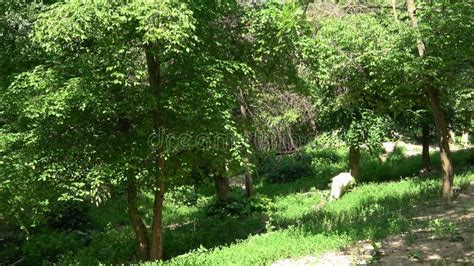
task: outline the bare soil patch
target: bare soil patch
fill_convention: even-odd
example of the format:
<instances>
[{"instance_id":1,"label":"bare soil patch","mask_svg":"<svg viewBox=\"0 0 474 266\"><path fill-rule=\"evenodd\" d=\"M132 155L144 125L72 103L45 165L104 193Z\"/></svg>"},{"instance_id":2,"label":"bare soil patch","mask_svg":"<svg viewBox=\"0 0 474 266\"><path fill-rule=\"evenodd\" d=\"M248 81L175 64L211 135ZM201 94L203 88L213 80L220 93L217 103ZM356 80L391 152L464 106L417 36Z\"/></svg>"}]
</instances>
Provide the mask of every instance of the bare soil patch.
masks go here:
<instances>
[{"instance_id":1,"label":"bare soil patch","mask_svg":"<svg viewBox=\"0 0 474 266\"><path fill-rule=\"evenodd\" d=\"M449 205L439 202L434 203L429 206L418 207L419 215L413 220L426 221L432 225L427 228L422 228L403 234L391 236L383 240L379 252L380 255L377 261L382 264L401 264L410 263L431 264L436 263L449 264L453 263L458 264L474 264L474 183L471 183L468 189L460 193L458 197Z\"/></svg>"}]
</instances>

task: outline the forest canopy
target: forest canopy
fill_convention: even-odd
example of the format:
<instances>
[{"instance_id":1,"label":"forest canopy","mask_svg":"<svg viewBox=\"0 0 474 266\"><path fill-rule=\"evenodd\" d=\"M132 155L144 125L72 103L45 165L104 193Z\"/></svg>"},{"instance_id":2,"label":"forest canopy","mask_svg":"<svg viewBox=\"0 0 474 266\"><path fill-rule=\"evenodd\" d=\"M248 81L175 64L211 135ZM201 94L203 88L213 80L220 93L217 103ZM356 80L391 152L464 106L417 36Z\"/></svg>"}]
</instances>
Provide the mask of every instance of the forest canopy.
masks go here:
<instances>
[{"instance_id":1,"label":"forest canopy","mask_svg":"<svg viewBox=\"0 0 474 266\"><path fill-rule=\"evenodd\" d=\"M455 166L473 165L471 156L452 154L452 144L470 146L468 137L474 130L474 45L474 5L468 1L307 1L153 0L105 1L66 0L22 1L7 0L0 4L0 221L3 228L0 263L127 263L169 259L202 247L210 248L235 242L221 238L218 245L206 244L208 240L178 241L189 233L178 231L191 223L203 230L215 222L238 224L231 217L243 215L252 223L264 220L262 232L271 232L270 228L288 228L289 224L271 224L271 214L259 219L257 213L271 211L278 186L288 189L302 180L318 191L327 189L331 177L339 172L349 172L358 184L396 180L424 171L436 175L436 194L446 202L454 200ZM396 163L385 161L383 143L400 139L421 144L419 165L402 173L395 173ZM92 246L109 242L116 244L119 255L94 253ZM63 239L65 248L49 246L41 238ZM373 175L368 171L370 163L382 166ZM249 232L238 229L236 239L245 239ZM435 158L430 158L430 146L435 144L438 150ZM117 214L107 215L101 209L117 209Z\"/></svg>"}]
</instances>

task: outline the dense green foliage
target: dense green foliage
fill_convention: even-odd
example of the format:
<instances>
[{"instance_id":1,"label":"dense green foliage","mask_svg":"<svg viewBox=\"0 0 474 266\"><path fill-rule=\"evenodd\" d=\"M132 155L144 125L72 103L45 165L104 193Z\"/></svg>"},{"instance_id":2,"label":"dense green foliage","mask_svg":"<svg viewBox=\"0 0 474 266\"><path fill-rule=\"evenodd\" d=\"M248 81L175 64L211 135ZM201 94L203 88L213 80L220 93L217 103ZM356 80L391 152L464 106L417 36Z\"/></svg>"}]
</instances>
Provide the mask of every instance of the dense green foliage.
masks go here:
<instances>
[{"instance_id":1,"label":"dense green foliage","mask_svg":"<svg viewBox=\"0 0 474 266\"><path fill-rule=\"evenodd\" d=\"M470 167L474 162L472 150L455 152L451 161L444 147L448 129L458 133L472 133L474 124L474 48L472 44L474 7L471 2L445 3L422 2L417 5L415 26L405 3L393 1L395 14L362 1L349 4L344 1L270 1L256 6L229 0L185 0L85 1L81 0L7 1L0 2L0 263L55 263L112 264L164 259L171 264L262 264L282 257L309 254L342 247L358 239L375 238L406 230L411 213L405 203L431 199L439 195L439 180L417 177L422 166L420 155L407 157L400 148L387 155L380 143L401 138L418 142L422 129L427 129L431 142L440 141L441 158L433 157L433 169L443 168L442 177L446 182L448 164L464 169L454 179L459 187L474 179ZM348 170L348 160L351 171L360 165L359 186L345 197L316 211L312 208L325 198L332 176ZM419 53L422 44L427 53Z\"/></svg>"},{"instance_id":2,"label":"dense green foliage","mask_svg":"<svg viewBox=\"0 0 474 266\"><path fill-rule=\"evenodd\" d=\"M327 183L333 175L346 167L338 162L344 161L346 150L340 149L331 153L326 151L326 155L319 154L312 159L316 161L326 160L325 168L320 166L318 170L328 173L310 177L304 177L294 182L279 184L269 184L264 181L256 186L257 195L250 204L237 189L233 195L234 201L225 209L217 208L211 187L207 186L198 188L180 187L169 193L164 211L165 215L166 258L182 255L194 250L200 250L184 256L195 263L202 259L212 264L231 263L236 255L245 257L245 262L267 262L274 259L307 254L316 254L346 245L357 239L374 238L406 230L413 225L408 222L409 216L415 214L406 206L407 201L419 202L436 198L439 194L439 183L436 176L414 178L420 169L420 161L418 157L405 158L402 153L396 152L384 163L372 160L368 154L362 158L362 174L374 181L393 180L393 183L370 183L356 188L339 202L335 202L335 207L325 206L328 213L318 214L314 209L320 200L327 196ZM126 203L124 197L117 197L96 208L88 203L88 213L80 213L73 211L79 221L86 217L90 222L79 231L47 229L32 236L23 249L29 261L43 257L50 261L75 262L94 264L99 261L106 263L119 263L127 261L135 255L135 241L126 216ZM462 168L471 164L457 180L459 186L473 180L472 169L474 154L472 149L455 153L455 163ZM351 218L356 216L360 219L367 219L375 224L386 224L390 218L392 226L389 230L384 226L371 229ZM369 205L367 199L380 201L376 212L369 215L358 213ZM321 226L321 221L325 221L325 225L342 232L335 234L317 233L328 231L312 227ZM145 205L152 205L151 195L147 194L141 199ZM393 191L405 196L397 201L392 201ZM181 264L188 259L178 257L171 262ZM343 221L338 218L338 212L348 212ZM259 252L245 255L251 248L256 248ZM401 210L402 217L393 217L398 211L393 210ZM300 241L305 245L289 248ZM306 225L310 226L313 233L308 233ZM241 242L250 235L251 239ZM269 253L265 257L260 252ZM439 161L435 161L434 165L439 165ZM349 225L344 223L350 219ZM379 215L383 209L383 215Z\"/></svg>"}]
</instances>

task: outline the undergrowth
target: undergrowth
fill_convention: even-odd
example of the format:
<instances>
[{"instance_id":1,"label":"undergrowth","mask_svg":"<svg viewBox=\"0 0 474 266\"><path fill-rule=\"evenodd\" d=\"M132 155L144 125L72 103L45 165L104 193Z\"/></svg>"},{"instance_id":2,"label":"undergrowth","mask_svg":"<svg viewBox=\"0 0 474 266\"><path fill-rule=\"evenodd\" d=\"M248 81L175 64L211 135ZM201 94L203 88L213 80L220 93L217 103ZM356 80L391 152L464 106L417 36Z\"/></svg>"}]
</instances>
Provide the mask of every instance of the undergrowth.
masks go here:
<instances>
[{"instance_id":1,"label":"undergrowth","mask_svg":"<svg viewBox=\"0 0 474 266\"><path fill-rule=\"evenodd\" d=\"M292 210L287 212L290 199L276 200L277 212L272 215L273 231L252 236L242 241L237 241L230 245L217 247L210 249L203 247L159 264L176 265L245 265L266 264L278 259L310 254L316 256L326 251L340 248L362 239L377 239L388 235L406 231L415 225L410 218L414 216L413 206L420 202L439 198L440 184L438 179L411 178L395 182L363 185L358 187L338 201L326 204L321 210L317 211L311 208L316 201L301 204L307 207L305 211L296 212ZM469 182L474 181L474 172L470 172L456 176L455 183L457 187L465 187ZM294 195L295 202L299 199L310 198L317 199L319 194L304 194Z\"/></svg>"},{"instance_id":2,"label":"undergrowth","mask_svg":"<svg viewBox=\"0 0 474 266\"><path fill-rule=\"evenodd\" d=\"M268 183L265 178L256 180L255 187L256 196L250 200L243 197L243 190L234 188L231 202L224 208L217 207L212 184L196 186L186 186L171 190L166 194L164 210L164 246L165 264L176 265L222 265L235 264L244 265L265 264L278 259L310 254L315 256L329 250L338 249L360 239L377 239L387 235L406 231L415 224L409 219L414 215L412 207L422 202L440 198L440 179L437 175L418 176L421 159L417 156L406 158L402 152L395 152L384 162L367 154L362 155L361 175L365 180L337 201L325 204L331 176L346 169L346 151L344 146L323 151L316 149L306 151L312 159L313 175L300 177L291 182ZM20 250L27 262L96 264L101 263L127 263L137 261L134 235L129 222L125 197L120 194L99 206L87 206L86 224L81 216L79 223L65 225L55 223L46 231L33 233ZM472 149L452 153L457 173L455 180L456 186L463 188L474 179L474 153ZM146 212L153 202L151 193L143 193L140 200L145 203L142 211L146 225L151 223L151 213ZM438 155L432 156L434 169L439 167ZM77 212L78 208L64 210Z\"/></svg>"}]
</instances>

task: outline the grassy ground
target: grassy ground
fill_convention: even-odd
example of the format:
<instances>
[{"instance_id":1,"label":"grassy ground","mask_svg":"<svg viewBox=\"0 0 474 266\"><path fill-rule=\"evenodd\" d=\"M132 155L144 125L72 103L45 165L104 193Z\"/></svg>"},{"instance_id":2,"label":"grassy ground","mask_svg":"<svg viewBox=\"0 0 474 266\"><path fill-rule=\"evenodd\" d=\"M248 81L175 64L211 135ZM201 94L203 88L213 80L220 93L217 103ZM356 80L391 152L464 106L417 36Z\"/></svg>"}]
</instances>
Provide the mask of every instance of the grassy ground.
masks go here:
<instances>
[{"instance_id":1,"label":"grassy ground","mask_svg":"<svg viewBox=\"0 0 474 266\"><path fill-rule=\"evenodd\" d=\"M250 236L245 240L234 243L230 245L217 247L209 250L202 248L176 258L164 263L174 265L194 265L198 264L215 265L230 265L235 264L244 265L265 264L286 257L296 257L309 254L317 255L327 251L340 248L362 239L376 239L407 230L414 225L410 218L415 215L412 206L422 201L431 200L439 197L440 183L437 179L414 178L395 182L376 184L368 184L358 187L338 201L326 205L319 211L314 210L315 202L321 199L317 193L296 193L284 199L279 198L275 199L277 207L274 213L270 214L270 220L267 224L268 233ZM462 187L474 180L474 173L471 169L456 176L456 185Z\"/></svg>"},{"instance_id":2,"label":"grassy ground","mask_svg":"<svg viewBox=\"0 0 474 266\"><path fill-rule=\"evenodd\" d=\"M437 175L418 177L421 159L417 156L406 158L401 151L396 151L383 163L367 154L363 154L361 173L365 180L340 200L325 205L321 203L328 193L328 184L333 175L346 169L345 149L337 149L313 156L314 175L291 182L271 184L262 179L256 182L255 190L257 194L251 205L243 199L241 189L232 191L236 200L233 207L241 214L224 213L210 214L214 200L212 184L196 187L184 187L172 193L168 193L164 210L165 238L164 246L165 264L176 265L193 265L266 264L285 257L295 257L308 254L315 255L343 247L361 239L375 239L406 230L413 225L409 218L413 216L411 205L421 201L439 199L441 181ZM129 224L124 197L117 197L97 207L90 208L88 212L89 223L86 235L77 240L76 232L61 232L53 237L58 238L57 250L46 244L49 238L40 238L25 247L30 261L45 259L45 253L54 252L47 260L68 263L78 262L82 264L111 263L124 263L135 261L135 239ZM463 186L474 179L474 155L474 150L457 151L453 156L457 171L455 181L457 186ZM150 223L151 195L144 193L141 198L146 208L142 209L146 222ZM439 159L433 154L434 168L439 167ZM246 210L249 204L256 209ZM379 183L388 180L392 182Z\"/></svg>"}]
</instances>

